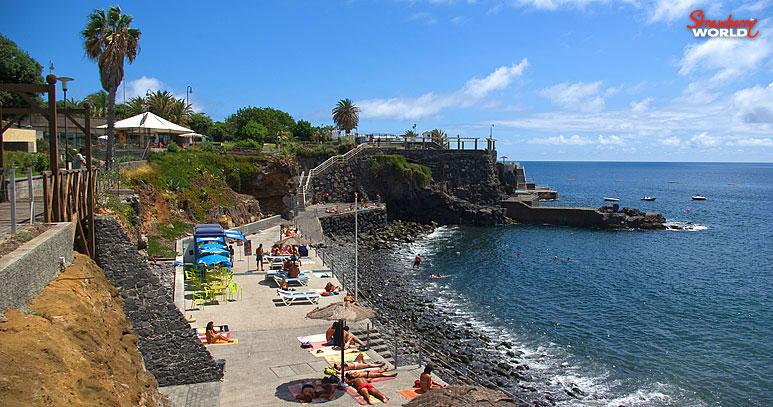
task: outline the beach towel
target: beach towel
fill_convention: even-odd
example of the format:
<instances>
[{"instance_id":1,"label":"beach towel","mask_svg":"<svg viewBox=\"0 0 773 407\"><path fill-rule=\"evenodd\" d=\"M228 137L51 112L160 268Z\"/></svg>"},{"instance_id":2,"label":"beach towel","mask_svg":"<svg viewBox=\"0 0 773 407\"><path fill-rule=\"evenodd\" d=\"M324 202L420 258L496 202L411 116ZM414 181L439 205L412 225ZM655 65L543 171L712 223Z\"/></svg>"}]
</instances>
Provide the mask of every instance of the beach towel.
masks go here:
<instances>
[{"instance_id":1,"label":"beach towel","mask_svg":"<svg viewBox=\"0 0 773 407\"><path fill-rule=\"evenodd\" d=\"M340 350L339 350L333 355L328 354L324 355L325 358L328 363L340 363L341 359ZM351 362L355 360L361 352L348 350L344 354L344 361ZM363 353L365 361L371 358L368 355Z\"/></svg>"},{"instance_id":2,"label":"beach towel","mask_svg":"<svg viewBox=\"0 0 773 407\"><path fill-rule=\"evenodd\" d=\"M206 334L203 329L199 328L196 328L197 336L202 342L206 343ZM221 332L227 337L225 338L231 339L231 333L229 332Z\"/></svg>"},{"instance_id":3,"label":"beach towel","mask_svg":"<svg viewBox=\"0 0 773 407\"><path fill-rule=\"evenodd\" d=\"M233 342L220 342L209 344L211 343L206 343L206 341L204 341L204 345L208 346L225 345L233 345L238 344L238 339L233 339Z\"/></svg>"},{"instance_id":4,"label":"beach towel","mask_svg":"<svg viewBox=\"0 0 773 407\"><path fill-rule=\"evenodd\" d=\"M365 400L363 396L358 393L356 389L352 386L348 386L346 389L347 394L348 394L360 405L368 405L369 403ZM378 404L383 403L379 399L371 395L370 398L370 404Z\"/></svg>"},{"instance_id":5,"label":"beach towel","mask_svg":"<svg viewBox=\"0 0 773 407\"><path fill-rule=\"evenodd\" d=\"M420 394L416 392L417 388L413 388L411 389L399 390L398 393L399 394L409 400L417 397L421 395Z\"/></svg>"}]
</instances>

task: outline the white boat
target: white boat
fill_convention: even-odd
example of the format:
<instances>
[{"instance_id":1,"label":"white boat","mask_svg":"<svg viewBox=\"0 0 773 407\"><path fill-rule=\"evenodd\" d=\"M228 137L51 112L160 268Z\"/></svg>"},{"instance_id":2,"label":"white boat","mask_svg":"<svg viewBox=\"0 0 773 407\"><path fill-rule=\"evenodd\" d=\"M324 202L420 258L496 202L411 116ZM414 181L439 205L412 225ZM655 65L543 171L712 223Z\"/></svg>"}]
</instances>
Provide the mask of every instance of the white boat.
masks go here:
<instances>
[{"instance_id":1,"label":"white boat","mask_svg":"<svg viewBox=\"0 0 773 407\"><path fill-rule=\"evenodd\" d=\"M693 201L694 200L705 201L707 198L705 196L699 195L694 195L691 197Z\"/></svg>"},{"instance_id":2,"label":"white boat","mask_svg":"<svg viewBox=\"0 0 773 407\"><path fill-rule=\"evenodd\" d=\"M619 202L620 200L619 198L609 197L603 197L604 201L611 202Z\"/></svg>"},{"instance_id":3,"label":"white boat","mask_svg":"<svg viewBox=\"0 0 773 407\"><path fill-rule=\"evenodd\" d=\"M656 199L655 197L651 196L644 196L640 199L643 201L655 201Z\"/></svg>"}]
</instances>

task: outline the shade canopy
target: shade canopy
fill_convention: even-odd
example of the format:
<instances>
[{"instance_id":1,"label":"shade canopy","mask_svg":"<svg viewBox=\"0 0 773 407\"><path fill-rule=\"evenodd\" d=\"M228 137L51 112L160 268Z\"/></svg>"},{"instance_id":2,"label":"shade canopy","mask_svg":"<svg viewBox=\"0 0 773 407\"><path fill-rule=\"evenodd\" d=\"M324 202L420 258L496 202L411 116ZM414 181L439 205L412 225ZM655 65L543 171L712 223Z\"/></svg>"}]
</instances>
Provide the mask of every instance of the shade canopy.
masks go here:
<instances>
[{"instance_id":1,"label":"shade canopy","mask_svg":"<svg viewBox=\"0 0 773 407\"><path fill-rule=\"evenodd\" d=\"M227 238L237 240L242 240L242 241L246 240L245 237L241 231L235 230L225 230L224 234Z\"/></svg>"},{"instance_id":2,"label":"shade canopy","mask_svg":"<svg viewBox=\"0 0 773 407\"><path fill-rule=\"evenodd\" d=\"M502 392L482 387L463 385L457 385L429 391L405 404L405 406L418 407L440 406L455 407L486 406L511 406L515 405L514 400Z\"/></svg>"},{"instance_id":3,"label":"shade canopy","mask_svg":"<svg viewBox=\"0 0 773 407\"><path fill-rule=\"evenodd\" d=\"M336 302L322 308L317 308L309 312L305 317L312 319L319 319L333 321L343 320L353 322L355 322L370 318L375 317L376 313L373 309L344 301L345 302Z\"/></svg>"},{"instance_id":4,"label":"shade canopy","mask_svg":"<svg viewBox=\"0 0 773 407\"><path fill-rule=\"evenodd\" d=\"M208 266L219 264L223 265L231 268L232 264L229 258L221 255L213 254L202 257L198 259L198 263Z\"/></svg>"},{"instance_id":5,"label":"shade canopy","mask_svg":"<svg viewBox=\"0 0 773 407\"><path fill-rule=\"evenodd\" d=\"M125 130L132 129L146 129L160 132L180 134L192 133L194 131L171 122L151 112L144 112L144 113L121 120L115 123L115 129L121 129ZM107 125L101 125L96 128L107 128Z\"/></svg>"},{"instance_id":6,"label":"shade canopy","mask_svg":"<svg viewBox=\"0 0 773 407\"><path fill-rule=\"evenodd\" d=\"M227 250L225 245L221 243L217 242L213 242L209 243L206 243L199 246L199 249L202 250L222 249Z\"/></svg>"},{"instance_id":7,"label":"shade canopy","mask_svg":"<svg viewBox=\"0 0 773 407\"><path fill-rule=\"evenodd\" d=\"M207 247L209 248L200 247L198 251L204 255L213 255L211 254L218 255L226 256L230 255L230 253L228 249L220 247Z\"/></svg>"}]
</instances>

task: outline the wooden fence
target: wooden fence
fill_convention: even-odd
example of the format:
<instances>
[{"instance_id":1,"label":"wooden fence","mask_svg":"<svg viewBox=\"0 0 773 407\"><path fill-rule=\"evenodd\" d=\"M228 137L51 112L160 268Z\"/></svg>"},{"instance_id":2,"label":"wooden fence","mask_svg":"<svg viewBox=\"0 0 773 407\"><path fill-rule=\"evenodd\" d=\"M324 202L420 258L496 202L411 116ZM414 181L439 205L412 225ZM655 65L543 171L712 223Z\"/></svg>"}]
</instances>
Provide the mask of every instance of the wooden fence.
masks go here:
<instances>
[{"instance_id":1,"label":"wooden fence","mask_svg":"<svg viewBox=\"0 0 773 407\"><path fill-rule=\"evenodd\" d=\"M94 258L95 250L94 217L95 201L95 194L97 170L79 169L75 170L59 170L57 175L49 171L43 172L44 222L73 222L76 229L75 244L81 246L90 257Z\"/></svg>"}]
</instances>

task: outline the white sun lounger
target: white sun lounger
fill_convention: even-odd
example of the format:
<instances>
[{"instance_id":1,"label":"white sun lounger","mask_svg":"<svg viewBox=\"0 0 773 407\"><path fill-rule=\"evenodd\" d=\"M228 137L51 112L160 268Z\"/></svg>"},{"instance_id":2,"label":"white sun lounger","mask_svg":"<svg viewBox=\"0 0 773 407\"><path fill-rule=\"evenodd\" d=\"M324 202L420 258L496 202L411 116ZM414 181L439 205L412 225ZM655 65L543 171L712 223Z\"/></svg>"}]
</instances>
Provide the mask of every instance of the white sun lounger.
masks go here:
<instances>
[{"instance_id":1,"label":"white sun lounger","mask_svg":"<svg viewBox=\"0 0 773 407\"><path fill-rule=\"evenodd\" d=\"M300 277L296 278L287 278L286 280L288 285L297 284L303 286L308 285L309 280L308 276L301 275ZM278 287L281 283L284 277L281 275L274 275L273 278Z\"/></svg>"},{"instance_id":2,"label":"white sun lounger","mask_svg":"<svg viewBox=\"0 0 773 407\"><path fill-rule=\"evenodd\" d=\"M277 293L284 304L287 306L291 305L295 302L309 302L313 304L317 304L320 298L320 294L316 292L312 291L293 291L277 289Z\"/></svg>"}]
</instances>

